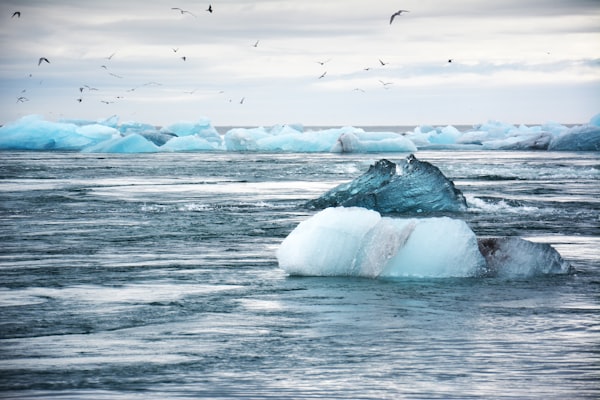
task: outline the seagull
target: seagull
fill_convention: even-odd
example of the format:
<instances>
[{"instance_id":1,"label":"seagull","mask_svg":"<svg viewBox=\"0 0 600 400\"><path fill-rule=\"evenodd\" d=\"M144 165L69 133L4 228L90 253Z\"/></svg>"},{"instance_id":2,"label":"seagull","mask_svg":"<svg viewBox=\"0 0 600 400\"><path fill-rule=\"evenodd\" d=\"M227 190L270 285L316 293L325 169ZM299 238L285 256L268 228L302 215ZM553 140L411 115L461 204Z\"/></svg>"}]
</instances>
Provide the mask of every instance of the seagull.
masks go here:
<instances>
[{"instance_id":1,"label":"seagull","mask_svg":"<svg viewBox=\"0 0 600 400\"><path fill-rule=\"evenodd\" d=\"M240 99L240 104L243 104L245 99L245 97L242 97L241 101Z\"/></svg>"},{"instance_id":2,"label":"seagull","mask_svg":"<svg viewBox=\"0 0 600 400\"><path fill-rule=\"evenodd\" d=\"M176 52L180 49L178 48L172 48L173 52L177 53Z\"/></svg>"},{"instance_id":3,"label":"seagull","mask_svg":"<svg viewBox=\"0 0 600 400\"><path fill-rule=\"evenodd\" d=\"M30 101L29 100L29 99L23 96L21 96L17 98L17 103L20 102Z\"/></svg>"},{"instance_id":4,"label":"seagull","mask_svg":"<svg viewBox=\"0 0 600 400\"><path fill-rule=\"evenodd\" d=\"M76 99L77 102L81 103L83 99L81 98Z\"/></svg>"},{"instance_id":5,"label":"seagull","mask_svg":"<svg viewBox=\"0 0 600 400\"><path fill-rule=\"evenodd\" d=\"M452 63L453 59L448 59L448 63Z\"/></svg>"},{"instance_id":6,"label":"seagull","mask_svg":"<svg viewBox=\"0 0 600 400\"><path fill-rule=\"evenodd\" d=\"M46 58L44 57L40 57L38 61L38 66L42 64L41 63L45 61L46 63L50 63L50 61Z\"/></svg>"},{"instance_id":7,"label":"seagull","mask_svg":"<svg viewBox=\"0 0 600 400\"><path fill-rule=\"evenodd\" d=\"M319 65L323 65L330 61L330 59L325 60L327 61L318 61L315 63L321 64Z\"/></svg>"},{"instance_id":8,"label":"seagull","mask_svg":"<svg viewBox=\"0 0 600 400\"><path fill-rule=\"evenodd\" d=\"M108 74L117 78L122 79L123 77L119 75L112 73L110 73Z\"/></svg>"},{"instance_id":9,"label":"seagull","mask_svg":"<svg viewBox=\"0 0 600 400\"><path fill-rule=\"evenodd\" d=\"M106 57L105 58L105 59L109 60L113 59L112 58L116 53L117 52L113 52L110 56Z\"/></svg>"},{"instance_id":10,"label":"seagull","mask_svg":"<svg viewBox=\"0 0 600 400\"><path fill-rule=\"evenodd\" d=\"M359 91L363 93L365 93L365 90L358 88L354 88L353 91Z\"/></svg>"},{"instance_id":11,"label":"seagull","mask_svg":"<svg viewBox=\"0 0 600 400\"><path fill-rule=\"evenodd\" d=\"M318 79L320 79L324 77L326 77L324 76L328 73L327 72L326 70L322 75L320 75Z\"/></svg>"},{"instance_id":12,"label":"seagull","mask_svg":"<svg viewBox=\"0 0 600 400\"><path fill-rule=\"evenodd\" d=\"M384 63L380 58L379 61L382 66L388 65L387 64L389 63Z\"/></svg>"},{"instance_id":13,"label":"seagull","mask_svg":"<svg viewBox=\"0 0 600 400\"><path fill-rule=\"evenodd\" d=\"M393 21L396 16L400 16L403 12L410 12L407 10L400 10L395 13L391 15L390 21L390 25L391 25Z\"/></svg>"},{"instance_id":14,"label":"seagull","mask_svg":"<svg viewBox=\"0 0 600 400\"><path fill-rule=\"evenodd\" d=\"M16 16L18 18L22 17L21 16L21 12L19 11L15 11L12 15L13 16L10 18L14 18Z\"/></svg>"},{"instance_id":15,"label":"seagull","mask_svg":"<svg viewBox=\"0 0 600 400\"><path fill-rule=\"evenodd\" d=\"M387 88L388 85L392 85L394 83L392 82L385 82L381 80L378 81L384 86L384 88L388 89Z\"/></svg>"},{"instance_id":16,"label":"seagull","mask_svg":"<svg viewBox=\"0 0 600 400\"><path fill-rule=\"evenodd\" d=\"M186 56L182 56L181 58L184 62L185 60L186 62L187 58Z\"/></svg>"},{"instance_id":17,"label":"seagull","mask_svg":"<svg viewBox=\"0 0 600 400\"><path fill-rule=\"evenodd\" d=\"M258 47L259 41L258 39L253 46L254 47L256 47L254 48Z\"/></svg>"},{"instance_id":18,"label":"seagull","mask_svg":"<svg viewBox=\"0 0 600 400\"><path fill-rule=\"evenodd\" d=\"M369 71L371 68L371 67L367 67L362 69L365 71Z\"/></svg>"},{"instance_id":19,"label":"seagull","mask_svg":"<svg viewBox=\"0 0 600 400\"><path fill-rule=\"evenodd\" d=\"M213 12L212 6L210 3L209 6L207 10L205 11L209 11L207 12L211 13Z\"/></svg>"},{"instance_id":20,"label":"seagull","mask_svg":"<svg viewBox=\"0 0 600 400\"><path fill-rule=\"evenodd\" d=\"M182 14L186 14L186 13L191 15L195 17L197 16L195 15L189 11L181 9L182 8L174 7L170 8L173 10L177 10Z\"/></svg>"}]
</instances>

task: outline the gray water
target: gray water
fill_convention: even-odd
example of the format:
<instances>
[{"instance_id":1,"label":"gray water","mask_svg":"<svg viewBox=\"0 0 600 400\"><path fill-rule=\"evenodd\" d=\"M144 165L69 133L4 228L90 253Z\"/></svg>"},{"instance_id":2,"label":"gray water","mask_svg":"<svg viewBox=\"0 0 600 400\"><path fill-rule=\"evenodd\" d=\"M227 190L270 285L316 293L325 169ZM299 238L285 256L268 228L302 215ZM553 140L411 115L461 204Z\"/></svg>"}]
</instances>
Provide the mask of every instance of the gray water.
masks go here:
<instances>
[{"instance_id":1,"label":"gray water","mask_svg":"<svg viewBox=\"0 0 600 400\"><path fill-rule=\"evenodd\" d=\"M109 155L51 152L0 152L0 398L112 399L117 398L335 398L352 399L413 398L600 398L600 153L506 152L419 152L416 156L437 166L464 192L471 210L453 217L465 219L479 236L519 236L553 245L574 267L574 274L520 279L481 278L372 280L368 279L287 277L278 267L274 251L297 224L314 213L300 206L332 187L364 173L372 162L384 157L398 162L405 154L371 155L195 153L136 155Z\"/></svg>"}]
</instances>

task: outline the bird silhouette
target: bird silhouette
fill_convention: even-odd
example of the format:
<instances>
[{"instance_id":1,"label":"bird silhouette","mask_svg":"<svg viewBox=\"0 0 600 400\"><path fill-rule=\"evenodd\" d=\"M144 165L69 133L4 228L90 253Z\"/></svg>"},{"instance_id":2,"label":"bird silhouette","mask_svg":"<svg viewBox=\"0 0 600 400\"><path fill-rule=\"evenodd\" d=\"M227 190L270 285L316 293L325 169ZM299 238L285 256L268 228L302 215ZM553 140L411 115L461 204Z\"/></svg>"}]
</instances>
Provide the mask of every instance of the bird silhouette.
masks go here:
<instances>
[{"instance_id":1,"label":"bird silhouette","mask_svg":"<svg viewBox=\"0 0 600 400\"><path fill-rule=\"evenodd\" d=\"M329 59L328 59L324 61L319 61L315 62L323 66L325 64L329 62L331 60Z\"/></svg>"},{"instance_id":2,"label":"bird silhouette","mask_svg":"<svg viewBox=\"0 0 600 400\"><path fill-rule=\"evenodd\" d=\"M393 21L396 16L400 16L403 12L410 12L407 10L400 10L395 13L391 15L389 24L391 25Z\"/></svg>"},{"instance_id":3,"label":"bird silhouette","mask_svg":"<svg viewBox=\"0 0 600 400\"><path fill-rule=\"evenodd\" d=\"M206 11L210 12L208 13L213 13L212 5L210 3L209 6L207 10Z\"/></svg>"},{"instance_id":4,"label":"bird silhouette","mask_svg":"<svg viewBox=\"0 0 600 400\"><path fill-rule=\"evenodd\" d=\"M117 52L113 52L110 56L106 57L105 58L105 59L110 60L111 60L116 53Z\"/></svg>"},{"instance_id":5,"label":"bird silhouette","mask_svg":"<svg viewBox=\"0 0 600 400\"><path fill-rule=\"evenodd\" d=\"M185 60L186 62L187 58L186 56L182 56L181 58L184 62Z\"/></svg>"},{"instance_id":6,"label":"bird silhouette","mask_svg":"<svg viewBox=\"0 0 600 400\"><path fill-rule=\"evenodd\" d=\"M243 104L245 99L245 97L242 97L240 101L240 104Z\"/></svg>"},{"instance_id":7,"label":"bird silhouette","mask_svg":"<svg viewBox=\"0 0 600 400\"><path fill-rule=\"evenodd\" d=\"M173 52L177 53L176 52L180 49L178 48L172 48Z\"/></svg>"},{"instance_id":8,"label":"bird silhouette","mask_svg":"<svg viewBox=\"0 0 600 400\"><path fill-rule=\"evenodd\" d=\"M322 79L327 73L327 71L324 72L324 73L320 75L318 79Z\"/></svg>"},{"instance_id":9,"label":"bird silhouette","mask_svg":"<svg viewBox=\"0 0 600 400\"><path fill-rule=\"evenodd\" d=\"M195 17L197 16L189 11L176 7L173 7L170 9L175 10L176 10L180 12L180 14L189 14Z\"/></svg>"},{"instance_id":10,"label":"bird silhouette","mask_svg":"<svg viewBox=\"0 0 600 400\"><path fill-rule=\"evenodd\" d=\"M384 66L388 64L388 63L383 62L380 58L379 61L382 66Z\"/></svg>"},{"instance_id":11,"label":"bird silhouette","mask_svg":"<svg viewBox=\"0 0 600 400\"><path fill-rule=\"evenodd\" d=\"M259 41L258 39L253 46L254 47L256 47L254 48L258 47Z\"/></svg>"},{"instance_id":12,"label":"bird silhouette","mask_svg":"<svg viewBox=\"0 0 600 400\"><path fill-rule=\"evenodd\" d=\"M43 57L40 57L38 61L38 66L41 65L42 62L50 63L50 62L47 58Z\"/></svg>"},{"instance_id":13,"label":"bird silhouette","mask_svg":"<svg viewBox=\"0 0 600 400\"><path fill-rule=\"evenodd\" d=\"M22 102L29 101L29 99L23 96L21 96L17 98L17 103Z\"/></svg>"},{"instance_id":14,"label":"bird silhouette","mask_svg":"<svg viewBox=\"0 0 600 400\"><path fill-rule=\"evenodd\" d=\"M452 63L453 59L448 59L448 63Z\"/></svg>"},{"instance_id":15,"label":"bird silhouette","mask_svg":"<svg viewBox=\"0 0 600 400\"><path fill-rule=\"evenodd\" d=\"M12 15L13 16L10 18L14 18L16 16L18 18L22 17L21 16L21 12L19 11L15 11Z\"/></svg>"}]
</instances>

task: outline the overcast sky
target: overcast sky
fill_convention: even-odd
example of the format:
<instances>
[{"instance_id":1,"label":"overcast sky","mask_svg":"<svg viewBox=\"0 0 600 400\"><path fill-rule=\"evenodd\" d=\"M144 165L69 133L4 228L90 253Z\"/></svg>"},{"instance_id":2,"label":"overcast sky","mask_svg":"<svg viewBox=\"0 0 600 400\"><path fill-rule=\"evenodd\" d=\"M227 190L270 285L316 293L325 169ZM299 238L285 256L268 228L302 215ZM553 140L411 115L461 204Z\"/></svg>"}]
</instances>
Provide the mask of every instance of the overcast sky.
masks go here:
<instances>
[{"instance_id":1,"label":"overcast sky","mask_svg":"<svg viewBox=\"0 0 600 400\"><path fill-rule=\"evenodd\" d=\"M294 123L309 125L355 125L472 124L492 119L513 123L583 123L600 111L600 0L325 0L214 0L211 14L207 10L210 1L186 0L89 0L3 0L0 6L0 124L5 124L27 114L40 114L49 119L70 118L101 119L117 113L122 121L136 120L160 125L207 116L214 125L252 126ZM400 9L410 10L397 17L390 26L390 15ZM40 57L50 60L37 65ZM172 6L191 12L183 14Z\"/></svg>"}]
</instances>

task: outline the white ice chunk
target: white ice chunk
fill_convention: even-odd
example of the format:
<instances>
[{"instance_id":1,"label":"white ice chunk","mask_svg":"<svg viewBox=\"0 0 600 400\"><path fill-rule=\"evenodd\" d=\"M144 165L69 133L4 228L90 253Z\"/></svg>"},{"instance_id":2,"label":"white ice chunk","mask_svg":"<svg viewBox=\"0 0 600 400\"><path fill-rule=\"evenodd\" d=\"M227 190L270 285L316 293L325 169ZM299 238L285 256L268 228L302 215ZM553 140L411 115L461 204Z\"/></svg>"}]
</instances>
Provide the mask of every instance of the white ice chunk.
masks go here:
<instances>
[{"instance_id":1,"label":"white ice chunk","mask_svg":"<svg viewBox=\"0 0 600 400\"><path fill-rule=\"evenodd\" d=\"M411 219L396 219L381 217L379 213L361 208L347 208L340 207L325 209L297 226L283 242L277 252L278 264L291 275L324 276L402 277L410 276L427 277L462 277L479 275L485 268L485 260L479 251L476 237L464 221L449 218Z\"/></svg>"}]
</instances>

